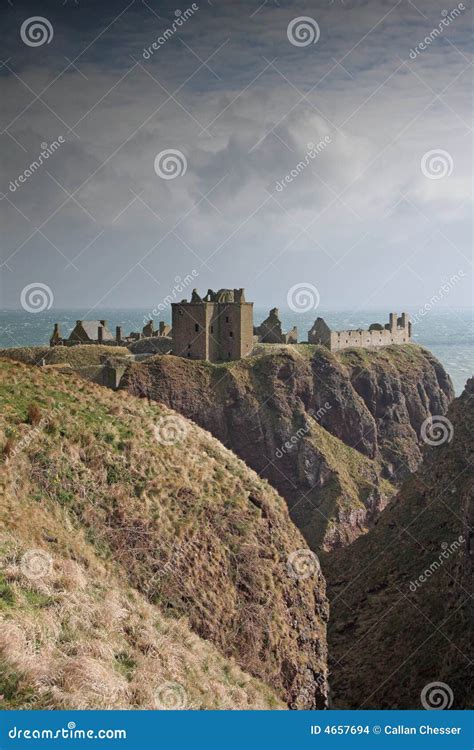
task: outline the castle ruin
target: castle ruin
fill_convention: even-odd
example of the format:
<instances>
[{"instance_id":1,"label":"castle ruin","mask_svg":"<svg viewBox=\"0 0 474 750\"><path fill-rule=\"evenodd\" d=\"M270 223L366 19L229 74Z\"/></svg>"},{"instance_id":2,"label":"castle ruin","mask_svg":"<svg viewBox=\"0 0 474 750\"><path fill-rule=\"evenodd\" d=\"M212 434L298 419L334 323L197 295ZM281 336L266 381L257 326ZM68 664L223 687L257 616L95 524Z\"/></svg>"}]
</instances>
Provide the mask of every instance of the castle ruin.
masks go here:
<instances>
[{"instance_id":1,"label":"castle ruin","mask_svg":"<svg viewBox=\"0 0 474 750\"><path fill-rule=\"evenodd\" d=\"M371 324L368 330L359 329L338 331L332 331L323 318L318 317L308 333L308 343L322 345L332 351L337 351L351 347L379 347L394 344L401 344L410 343L412 332L412 327L408 313L403 312L399 318L396 313L391 312L389 316L389 322L384 325L377 323Z\"/></svg>"},{"instance_id":2,"label":"castle ruin","mask_svg":"<svg viewBox=\"0 0 474 750\"><path fill-rule=\"evenodd\" d=\"M190 302L185 299L172 305L173 354L192 359L216 361L238 360L249 355L254 345L253 322L253 303L246 302L243 288L239 289L222 289L217 292L208 289L207 295L202 299L194 289Z\"/></svg>"},{"instance_id":3,"label":"castle ruin","mask_svg":"<svg viewBox=\"0 0 474 750\"><path fill-rule=\"evenodd\" d=\"M128 346L131 352L142 355L159 353L172 354L190 359L216 362L238 360L250 355L255 344L293 345L298 343L298 334L296 326L287 332L283 331L278 309L272 308L267 318L258 326L253 326L253 304L245 300L244 288L236 289L221 289L215 293L211 288L203 298L194 288L190 302L185 299L178 303L172 303L172 328L161 320L157 331L152 320L147 320L141 333L133 332L124 337L120 326L116 326L115 337L110 331L105 320L77 320L73 330L68 338L62 338L59 323L55 324L50 341L51 346L72 346L80 344L95 344ZM307 344L320 345L332 351L355 347L381 347L394 344L399 345L411 343L412 327L408 313L403 312L399 318L397 313L391 312L387 324L372 323L367 330L359 329L332 331L323 318L318 317L308 333Z\"/></svg>"},{"instance_id":4,"label":"castle ruin","mask_svg":"<svg viewBox=\"0 0 474 750\"><path fill-rule=\"evenodd\" d=\"M258 327L254 327L254 334L257 336L260 343L276 344L296 344L298 340L298 335L297 328L293 327L289 332L282 331L282 324L279 315L279 310L276 308L271 308L269 315Z\"/></svg>"}]
</instances>

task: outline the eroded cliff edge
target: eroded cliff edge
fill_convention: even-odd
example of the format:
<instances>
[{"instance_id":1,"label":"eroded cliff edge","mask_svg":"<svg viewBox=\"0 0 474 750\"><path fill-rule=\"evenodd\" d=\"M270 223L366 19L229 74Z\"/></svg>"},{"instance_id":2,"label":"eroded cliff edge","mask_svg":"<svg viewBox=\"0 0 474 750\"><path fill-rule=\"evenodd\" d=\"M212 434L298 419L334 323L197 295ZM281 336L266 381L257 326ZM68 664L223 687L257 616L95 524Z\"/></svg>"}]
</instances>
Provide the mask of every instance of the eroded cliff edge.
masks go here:
<instances>
[{"instance_id":1,"label":"eroded cliff edge","mask_svg":"<svg viewBox=\"0 0 474 750\"><path fill-rule=\"evenodd\" d=\"M445 414L453 395L451 381L441 365L431 353L416 345L394 346L378 350L354 349L335 354L322 347L299 345L288 347L260 347L261 353L244 360L218 365L169 356L159 356L129 366L121 383L130 393L165 403L209 431L275 487L286 498L293 520L314 550L330 550L347 544L369 529L395 492L395 484L417 468L421 459L420 429L427 416Z\"/></svg>"}]
</instances>

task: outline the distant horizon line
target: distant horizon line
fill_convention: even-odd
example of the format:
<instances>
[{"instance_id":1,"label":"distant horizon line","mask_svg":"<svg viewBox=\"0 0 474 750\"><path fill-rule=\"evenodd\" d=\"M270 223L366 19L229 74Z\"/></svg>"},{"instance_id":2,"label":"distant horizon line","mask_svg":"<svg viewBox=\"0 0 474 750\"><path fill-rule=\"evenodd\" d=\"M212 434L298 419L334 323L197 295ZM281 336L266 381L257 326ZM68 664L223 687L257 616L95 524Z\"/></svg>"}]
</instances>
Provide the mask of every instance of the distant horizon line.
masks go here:
<instances>
[{"instance_id":1,"label":"distant horizon line","mask_svg":"<svg viewBox=\"0 0 474 750\"><path fill-rule=\"evenodd\" d=\"M382 312L386 310L391 311L403 311L403 308L421 310L427 302L417 305L413 304L407 305L386 305L382 307L362 307L357 309L341 307L318 307L313 310L315 314L319 312L340 312L353 313L374 311L378 311ZM87 312L91 315L105 311L130 311L141 312L149 310L149 306L135 307L103 307L91 309L86 307L58 307L53 310L45 310L38 314L46 313L51 315L55 312ZM474 305L469 306L465 305L458 306L438 305L427 312L431 312L451 310L469 310L474 312ZM297 311L285 306L262 304L257 306L254 302L254 307L260 308L271 309L275 307L279 310L291 312L296 315L307 314L312 311ZM21 312L27 312L21 307L13 307L9 308L0 308L0 313ZM157 318L161 316L154 315Z\"/></svg>"}]
</instances>

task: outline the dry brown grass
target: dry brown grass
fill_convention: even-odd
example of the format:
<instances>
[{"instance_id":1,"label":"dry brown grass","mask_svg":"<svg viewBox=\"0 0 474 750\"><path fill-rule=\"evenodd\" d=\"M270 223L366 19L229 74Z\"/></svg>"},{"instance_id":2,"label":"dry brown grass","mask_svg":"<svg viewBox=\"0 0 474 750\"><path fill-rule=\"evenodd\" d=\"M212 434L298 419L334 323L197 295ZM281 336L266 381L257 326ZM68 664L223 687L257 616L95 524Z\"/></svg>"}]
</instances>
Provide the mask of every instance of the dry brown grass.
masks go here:
<instances>
[{"instance_id":1,"label":"dry brown grass","mask_svg":"<svg viewBox=\"0 0 474 750\"><path fill-rule=\"evenodd\" d=\"M229 451L207 433L165 407L103 389L72 376L65 381L58 372L0 361L0 449L12 441L17 449L5 457L1 470L0 531L8 534L0 554L6 596L0 595L0 691L9 707L150 707L172 701L198 708L255 708L282 707L281 699L296 700L310 670L326 676L324 581L293 581L285 569L288 554L305 543L290 522L284 501ZM31 578L22 571L22 556L33 549L51 556L52 564L41 577ZM171 445L156 436L168 419L180 420L181 439ZM29 424L28 409L33 402L47 419L35 427Z\"/></svg>"}]
</instances>

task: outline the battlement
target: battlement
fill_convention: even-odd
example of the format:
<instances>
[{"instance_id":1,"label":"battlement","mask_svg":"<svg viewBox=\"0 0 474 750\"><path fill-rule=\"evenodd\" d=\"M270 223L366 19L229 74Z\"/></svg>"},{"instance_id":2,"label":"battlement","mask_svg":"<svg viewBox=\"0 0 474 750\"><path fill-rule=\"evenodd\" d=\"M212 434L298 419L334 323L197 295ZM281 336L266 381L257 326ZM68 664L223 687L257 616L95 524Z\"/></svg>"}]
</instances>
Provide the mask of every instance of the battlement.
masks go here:
<instances>
[{"instance_id":1,"label":"battlement","mask_svg":"<svg viewBox=\"0 0 474 750\"><path fill-rule=\"evenodd\" d=\"M323 318L317 318L308 334L308 343L326 346L331 352L351 347L379 347L394 344L403 344L411 342L412 328L408 313L403 312L399 318L396 313L390 313L388 324L372 323L368 330L356 329L337 331L332 331Z\"/></svg>"}]
</instances>

